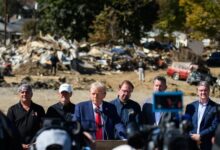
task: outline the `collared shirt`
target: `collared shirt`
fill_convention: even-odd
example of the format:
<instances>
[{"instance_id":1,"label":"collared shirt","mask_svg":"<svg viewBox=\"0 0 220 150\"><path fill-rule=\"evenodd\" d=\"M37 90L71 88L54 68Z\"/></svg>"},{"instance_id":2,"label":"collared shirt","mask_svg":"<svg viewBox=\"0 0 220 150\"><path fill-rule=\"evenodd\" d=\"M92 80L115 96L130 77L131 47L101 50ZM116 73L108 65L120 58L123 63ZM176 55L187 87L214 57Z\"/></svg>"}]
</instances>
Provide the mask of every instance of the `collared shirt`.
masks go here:
<instances>
[{"instance_id":1,"label":"collared shirt","mask_svg":"<svg viewBox=\"0 0 220 150\"><path fill-rule=\"evenodd\" d=\"M105 133L104 125L104 121L103 116L101 113L103 112L103 107L102 109L103 104L102 103L98 106L93 103L92 106L93 106L94 114L95 119L97 114L98 113L100 113L101 119L101 123L102 133ZM102 134L102 139L104 139L104 134ZM96 109L99 109L99 112L97 112L96 113Z\"/></svg>"},{"instance_id":2,"label":"collared shirt","mask_svg":"<svg viewBox=\"0 0 220 150\"><path fill-rule=\"evenodd\" d=\"M99 107L99 110L102 111L103 110L102 106L103 104L102 103L98 106L96 106L98 105L93 104L93 109L94 111L97 107Z\"/></svg>"},{"instance_id":3,"label":"collared shirt","mask_svg":"<svg viewBox=\"0 0 220 150\"><path fill-rule=\"evenodd\" d=\"M32 141L31 140L36 133L40 128L42 123L42 120L45 115L45 112L42 106L39 105L32 102L31 101L30 109L27 111L23 108L20 102L10 107L8 111L7 116L9 119L15 126L18 130L19 133L21 137L21 142L24 144L28 144Z\"/></svg>"},{"instance_id":4,"label":"collared shirt","mask_svg":"<svg viewBox=\"0 0 220 150\"><path fill-rule=\"evenodd\" d=\"M65 105L63 105L63 104L59 102L49 107L46 114L46 117L53 118L58 118L62 120L63 121L72 121L75 109L75 104L71 103L71 102Z\"/></svg>"},{"instance_id":5,"label":"collared shirt","mask_svg":"<svg viewBox=\"0 0 220 150\"><path fill-rule=\"evenodd\" d=\"M155 117L156 125L160 125L159 124L161 117L161 113L159 112L155 112Z\"/></svg>"},{"instance_id":6,"label":"collared shirt","mask_svg":"<svg viewBox=\"0 0 220 150\"><path fill-rule=\"evenodd\" d=\"M199 102L198 112L198 116L197 129L197 134L201 133L200 132L200 126L204 113L207 106L208 102L203 104Z\"/></svg>"},{"instance_id":7,"label":"collared shirt","mask_svg":"<svg viewBox=\"0 0 220 150\"><path fill-rule=\"evenodd\" d=\"M153 112L153 102L152 97L148 97L145 102L144 104L148 104L152 106L148 109L151 109L149 111L150 113L149 114L143 114L142 118L143 117L148 117L147 116L147 115L152 115L152 117L153 117L155 122L153 123L152 121L151 125L159 125L159 124L161 117L161 112ZM150 123L148 122L146 123L148 124ZM144 111L143 109L142 111ZM146 115L146 116L143 116L145 115ZM145 123L147 122L143 122Z\"/></svg>"},{"instance_id":8,"label":"collared shirt","mask_svg":"<svg viewBox=\"0 0 220 150\"><path fill-rule=\"evenodd\" d=\"M129 122L133 122L140 123L140 116L141 110L140 105L136 102L132 100L130 100L130 99L125 102L127 103L123 103L118 99L120 98L116 98L116 99L110 102L113 104L114 104L117 110L117 112L122 122L126 127Z\"/></svg>"},{"instance_id":9,"label":"collared shirt","mask_svg":"<svg viewBox=\"0 0 220 150\"><path fill-rule=\"evenodd\" d=\"M103 106L102 102L99 106L95 106L97 105L93 104L94 116L96 115L96 111L97 107L100 107L98 108L101 113L103 112L102 104ZM101 120L103 124L103 118L101 114Z\"/></svg>"},{"instance_id":10,"label":"collared shirt","mask_svg":"<svg viewBox=\"0 0 220 150\"><path fill-rule=\"evenodd\" d=\"M158 125L164 122L167 117L168 116L169 116L171 120L170 121L178 122L179 114L175 112L167 113L169 112L154 112L153 109L153 104L152 97L148 97L150 98L147 98L143 106L142 112L143 122L145 124L154 125Z\"/></svg>"}]
</instances>

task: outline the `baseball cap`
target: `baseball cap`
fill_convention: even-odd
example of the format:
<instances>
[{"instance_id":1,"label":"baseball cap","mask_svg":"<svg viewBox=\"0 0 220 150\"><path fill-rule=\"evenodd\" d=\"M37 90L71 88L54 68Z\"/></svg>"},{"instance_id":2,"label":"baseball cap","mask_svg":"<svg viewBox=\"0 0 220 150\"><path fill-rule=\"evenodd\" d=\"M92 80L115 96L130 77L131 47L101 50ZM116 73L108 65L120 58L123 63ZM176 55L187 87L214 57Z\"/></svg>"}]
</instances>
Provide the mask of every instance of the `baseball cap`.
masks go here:
<instances>
[{"instance_id":1,"label":"baseball cap","mask_svg":"<svg viewBox=\"0 0 220 150\"><path fill-rule=\"evenodd\" d=\"M54 145L58 145L62 147L62 150L71 150L71 146L72 144L71 139L69 135L65 130L57 129L50 129L43 131L36 139L36 149L39 150L46 150L49 146Z\"/></svg>"},{"instance_id":2,"label":"baseball cap","mask_svg":"<svg viewBox=\"0 0 220 150\"><path fill-rule=\"evenodd\" d=\"M61 93L61 92L65 91L69 93L72 93L73 91L71 85L70 85L66 83L62 84L61 84L59 88L59 92Z\"/></svg>"},{"instance_id":3,"label":"baseball cap","mask_svg":"<svg viewBox=\"0 0 220 150\"><path fill-rule=\"evenodd\" d=\"M18 92L27 91L32 92L32 88L31 85L27 84L23 84L19 86L18 91Z\"/></svg>"}]
</instances>

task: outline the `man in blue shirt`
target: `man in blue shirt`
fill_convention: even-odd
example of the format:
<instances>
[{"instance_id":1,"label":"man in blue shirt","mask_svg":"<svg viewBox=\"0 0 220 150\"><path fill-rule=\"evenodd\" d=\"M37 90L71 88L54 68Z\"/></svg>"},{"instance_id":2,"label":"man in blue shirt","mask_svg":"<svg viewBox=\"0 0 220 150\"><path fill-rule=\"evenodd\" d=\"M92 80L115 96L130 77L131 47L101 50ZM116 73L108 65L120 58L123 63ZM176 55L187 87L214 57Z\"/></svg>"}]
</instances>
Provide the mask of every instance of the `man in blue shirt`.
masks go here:
<instances>
[{"instance_id":1,"label":"man in blue shirt","mask_svg":"<svg viewBox=\"0 0 220 150\"><path fill-rule=\"evenodd\" d=\"M141 110L140 105L136 102L130 99L132 93L134 88L133 84L129 81L128 80L124 80L119 86L118 95L118 97L112 101L110 102L116 106L117 112L121 119L122 122L126 127L129 122L133 122L140 123L140 118Z\"/></svg>"},{"instance_id":2,"label":"man in blue shirt","mask_svg":"<svg viewBox=\"0 0 220 150\"><path fill-rule=\"evenodd\" d=\"M186 106L186 115L188 115L191 117L193 128L190 132L190 134L191 138L199 144L201 150L211 150L212 146L212 142L211 140L214 135L216 129L219 122L219 120L217 116L217 112L216 107L217 109L217 103L216 103L209 98L210 88L210 87L209 83L205 81L201 81L198 86L197 88L198 100L195 101L191 103Z\"/></svg>"}]
</instances>

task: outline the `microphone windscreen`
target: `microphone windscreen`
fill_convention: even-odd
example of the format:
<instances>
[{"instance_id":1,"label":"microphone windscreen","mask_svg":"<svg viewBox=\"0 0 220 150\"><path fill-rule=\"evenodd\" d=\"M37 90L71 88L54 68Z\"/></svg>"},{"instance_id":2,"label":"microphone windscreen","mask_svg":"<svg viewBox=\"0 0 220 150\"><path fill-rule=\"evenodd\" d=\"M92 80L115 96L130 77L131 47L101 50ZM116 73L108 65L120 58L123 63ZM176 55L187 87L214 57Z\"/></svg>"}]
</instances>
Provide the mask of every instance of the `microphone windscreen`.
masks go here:
<instances>
[{"instance_id":1,"label":"microphone windscreen","mask_svg":"<svg viewBox=\"0 0 220 150\"><path fill-rule=\"evenodd\" d=\"M128 109L128 114L129 116L134 114L135 113L133 109Z\"/></svg>"},{"instance_id":2,"label":"microphone windscreen","mask_svg":"<svg viewBox=\"0 0 220 150\"><path fill-rule=\"evenodd\" d=\"M101 111L97 108L95 108L95 113L97 113L101 114Z\"/></svg>"}]
</instances>

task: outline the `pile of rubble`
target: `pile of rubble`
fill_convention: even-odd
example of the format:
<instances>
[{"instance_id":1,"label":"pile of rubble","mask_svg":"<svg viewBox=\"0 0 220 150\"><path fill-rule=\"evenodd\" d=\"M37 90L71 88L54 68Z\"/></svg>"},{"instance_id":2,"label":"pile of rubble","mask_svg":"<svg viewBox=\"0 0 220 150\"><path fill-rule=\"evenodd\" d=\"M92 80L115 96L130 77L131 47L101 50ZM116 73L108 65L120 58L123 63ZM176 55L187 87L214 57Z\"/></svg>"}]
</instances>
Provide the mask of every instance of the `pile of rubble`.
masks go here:
<instances>
[{"instance_id":1,"label":"pile of rubble","mask_svg":"<svg viewBox=\"0 0 220 150\"><path fill-rule=\"evenodd\" d=\"M197 55L185 47L181 49L163 48L157 43L145 45L137 46L133 44L131 45L116 45L97 43L80 42L68 40L63 37L59 38L49 35L44 36L40 36L34 39L29 39L25 41L21 40L14 43L6 47L4 46L0 47L0 87L14 86L21 83L13 83L9 84L5 82L3 76L6 75L10 76L17 75L24 75L26 76L22 82L28 82L32 84L34 88L57 89L62 82L65 81L62 77L58 80L36 81L31 80L31 75L35 75L44 76L51 75L50 68L51 70L51 57L55 54L59 60L58 67L58 76L61 76L63 72L82 74L88 74L101 73L105 71L133 71L138 69L138 66L142 61L145 69L156 70L161 68L165 68L174 61L188 61L192 62L201 60L201 56ZM88 84L94 82L81 77L76 80L70 82L75 84L75 89L88 89ZM113 88L107 85L109 90Z\"/></svg>"},{"instance_id":2,"label":"pile of rubble","mask_svg":"<svg viewBox=\"0 0 220 150\"><path fill-rule=\"evenodd\" d=\"M171 60L172 52L168 51L158 50L153 50L147 49L143 47L138 47L134 45L116 46L108 45L104 45L97 43L89 43L85 42L79 43L75 41L68 40L64 38L58 38L48 35L44 36L40 36L34 40L20 41L14 44L7 47L0 47L0 56L1 54L0 63L2 69L5 64L11 64L11 70L3 74L9 75L14 73L19 74L47 75L50 73L47 71L51 64L50 60L51 54L55 52L59 60L58 70L65 70L76 71L83 74L84 73L89 74L98 73L104 71L118 70L123 71L132 71L138 68L137 64L140 59L144 60L146 69L152 69L165 68Z\"/></svg>"}]
</instances>

